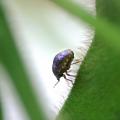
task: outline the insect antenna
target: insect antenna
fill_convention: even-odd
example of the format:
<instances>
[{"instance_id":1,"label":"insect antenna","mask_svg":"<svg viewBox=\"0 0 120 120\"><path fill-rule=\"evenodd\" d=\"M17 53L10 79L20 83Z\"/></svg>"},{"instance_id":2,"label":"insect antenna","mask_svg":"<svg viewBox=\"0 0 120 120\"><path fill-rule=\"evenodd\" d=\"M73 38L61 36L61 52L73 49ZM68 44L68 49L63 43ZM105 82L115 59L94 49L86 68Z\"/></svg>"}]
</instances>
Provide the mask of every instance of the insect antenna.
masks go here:
<instances>
[{"instance_id":1,"label":"insect antenna","mask_svg":"<svg viewBox=\"0 0 120 120\"><path fill-rule=\"evenodd\" d=\"M53 87L55 88L55 87L59 82L58 80Z\"/></svg>"}]
</instances>

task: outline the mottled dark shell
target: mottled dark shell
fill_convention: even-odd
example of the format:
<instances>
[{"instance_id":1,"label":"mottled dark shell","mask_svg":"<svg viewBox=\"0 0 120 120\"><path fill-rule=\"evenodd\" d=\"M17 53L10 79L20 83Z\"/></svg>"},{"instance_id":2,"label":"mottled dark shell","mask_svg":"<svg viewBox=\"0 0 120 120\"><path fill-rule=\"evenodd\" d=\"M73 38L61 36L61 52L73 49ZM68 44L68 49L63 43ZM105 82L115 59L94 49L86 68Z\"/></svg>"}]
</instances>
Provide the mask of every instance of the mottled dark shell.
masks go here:
<instances>
[{"instance_id":1,"label":"mottled dark shell","mask_svg":"<svg viewBox=\"0 0 120 120\"><path fill-rule=\"evenodd\" d=\"M65 50L61 52L56 55L53 61L52 70L57 79L59 80L61 76L62 78L63 74L64 73L70 68L70 67L72 60L73 62L74 55L73 51L69 49L68 49L66 50Z\"/></svg>"}]
</instances>

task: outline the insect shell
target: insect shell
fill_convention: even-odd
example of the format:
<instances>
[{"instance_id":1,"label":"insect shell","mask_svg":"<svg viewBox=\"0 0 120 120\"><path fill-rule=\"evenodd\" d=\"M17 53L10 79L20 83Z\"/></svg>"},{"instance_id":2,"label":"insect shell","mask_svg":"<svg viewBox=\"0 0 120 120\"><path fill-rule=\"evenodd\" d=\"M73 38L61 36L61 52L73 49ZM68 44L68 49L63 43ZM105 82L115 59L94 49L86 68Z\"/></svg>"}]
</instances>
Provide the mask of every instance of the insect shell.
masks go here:
<instances>
[{"instance_id":1,"label":"insect shell","mask_svg":"<svg viewBox=\"0 0 120 120\"><path fill-rule=\"evenodd\" d=\"M53 61L52 70L58 81L58 83L61 77L62 77L66 78L64 74L65 72L66 74L68 69L69 69L72 62L74 58L74 54L72 50L68 49L66 50L65 50L61 52L56 55Z\"/></svg>"}]
</instances>

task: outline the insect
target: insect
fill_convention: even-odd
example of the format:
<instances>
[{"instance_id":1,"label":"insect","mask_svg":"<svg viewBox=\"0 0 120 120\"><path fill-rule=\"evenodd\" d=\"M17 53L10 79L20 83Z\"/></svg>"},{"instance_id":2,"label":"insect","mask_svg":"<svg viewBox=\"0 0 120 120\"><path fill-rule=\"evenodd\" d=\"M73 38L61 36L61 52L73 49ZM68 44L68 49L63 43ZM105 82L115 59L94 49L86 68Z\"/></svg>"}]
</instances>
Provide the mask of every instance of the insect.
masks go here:
<instances>
[{"instance_id":1,"label":"insect","mask_svg":"<svg viewBox=\"0 0 120 120\"><path fill-rule=\"evenodd\" d=\"M70 49L66 49L68 50L65 50L57 54L54 58L52 66L52 70L58 81L55 85L56 86L60 80L61 77L63 77L67 80L72 82L73 85L73 81L69 79L67 79L66 75L69 76L76 77L73 75L68 74L68 71L66 70L69 70L71 65L81 62L79 61L81 60L77 59L76 60L73 64L72 62L74 58L74 52Z\"/></svg>"}]
</instances>

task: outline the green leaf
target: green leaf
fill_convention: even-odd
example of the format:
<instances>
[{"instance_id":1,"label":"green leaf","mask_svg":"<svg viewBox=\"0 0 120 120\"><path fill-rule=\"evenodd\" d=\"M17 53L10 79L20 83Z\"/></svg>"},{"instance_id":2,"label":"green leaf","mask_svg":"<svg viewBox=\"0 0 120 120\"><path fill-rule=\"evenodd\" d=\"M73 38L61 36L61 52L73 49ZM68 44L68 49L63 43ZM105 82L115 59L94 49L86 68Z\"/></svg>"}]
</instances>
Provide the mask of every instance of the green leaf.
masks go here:
<instances>
[{"instance_id":1,"label":"green leaf","mask_svg":"<svg viewBox=\"0 0 120 120\"><path fill-rule=\"evenodd\" d=\"M25 67L22 61L17 48L14 41L9 28L5 17L4 12L2 9L2 5L0 3L0 61L3 65L11 78L11 80L18 93L19 96L28 114L31 120L45 120L41 109L39 104L37 100L33 89L26 71L25 68Z\"/></svg>"},{"instance_id":2,"label":"green leaf","mask_svg":"<svg viewBox=\"0 0 120 120\"><path fill-rule=\"evenodd\" d=\"M3 114L2 107L1 96L0 97L0 120L3 120Z\"/></svg>"},{"instance_id":3,"label":"green leaf","mask_svg":"<svg viewBox=\"0 0 120 120\"><path fill-rule=\"evenodd\" d=\"M82 64L77 76L75 84L65 104L60 112L59 117L58 115L57 120L119 120L120 118L120 82L119 77L120 79L120 55L116 50L115 46L114 45L119 43L120 42L120 38L117 34L117 39L115 36L114 29L116 26L120 27L120 16L119 11L120 9L116 8L115 10L116 5L114 1L114 0L107 1L103 0L98 0L96 1L97 11L97 15L103 19L103 18L109 22L104 23L100 21L96 21L97 24L93 24L93 26L97 27L96 32L96 34L92 44ZM68 3L68 4L64 5L65 9L69 8L69 12L74 11L72 14L81 17L81 14L84 14L86 16L85 21L89 23L90 23L91 16L87 18L87 14L81 13L81 11L75 11L75 5L72 9L72 4ZM100 25L105 25L104 28L100 29ZM59 5L63 5L63 1ZM107 29L111 29L111 33L109 30ZM78 10L82 10L77 8L76 8ZM56 1L58 4L60 3ZM67 0L66 3L68 2ZM107 40L107 45L106 43Z\"/></svg>"}]
</instances>

